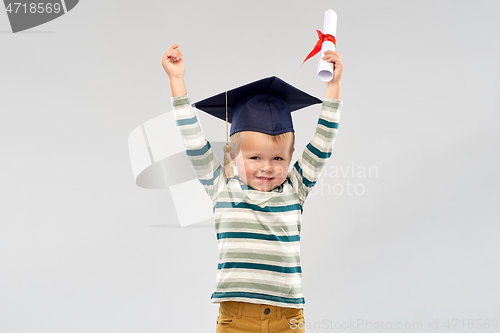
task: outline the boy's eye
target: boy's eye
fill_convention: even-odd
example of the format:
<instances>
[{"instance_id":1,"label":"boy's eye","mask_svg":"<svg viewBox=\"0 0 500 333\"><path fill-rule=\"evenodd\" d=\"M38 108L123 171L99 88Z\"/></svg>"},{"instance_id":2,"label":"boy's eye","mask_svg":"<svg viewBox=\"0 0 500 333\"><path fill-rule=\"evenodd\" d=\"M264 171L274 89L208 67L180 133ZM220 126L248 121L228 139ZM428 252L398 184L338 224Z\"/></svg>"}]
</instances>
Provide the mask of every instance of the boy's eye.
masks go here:
<instances>
[{"instance_id":1,"label":"boy's eye","mask_svg":"<svg viewBox=\"0 0 500 333\"><path fill-rule=\"evenodd\" d=\"M256 160L261 159L257 156L254 156L249 159L251 159Z\"/></svg>"},{"instance_id":2,"label":"boy's eye","mask_svg":"<svg viewBox=\"0 0 500 333\"><path fill-rule=\"evenodd\" d=\"M278 160L282 160L284 159L280 157L276 157L273 159Z\"/></svg>"}]
</instances>

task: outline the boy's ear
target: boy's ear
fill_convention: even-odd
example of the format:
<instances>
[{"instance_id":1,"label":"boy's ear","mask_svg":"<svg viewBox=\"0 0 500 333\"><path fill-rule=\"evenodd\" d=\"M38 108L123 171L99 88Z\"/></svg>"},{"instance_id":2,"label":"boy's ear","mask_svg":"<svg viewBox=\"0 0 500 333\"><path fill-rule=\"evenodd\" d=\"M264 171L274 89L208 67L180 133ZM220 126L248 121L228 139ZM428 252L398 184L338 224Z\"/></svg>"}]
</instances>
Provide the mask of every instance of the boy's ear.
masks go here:
<instances>
[{"instance_id":1,"label":"boy's ear","mask_svg":"<svg viewBox=\"0 0 500 333\"><path fill-rule=\"evenodd\" d=\"M236 166L236 157L234 149L234 147L231 147L230 154L232 162L233 165Z\"/></svg>"},{"instance_id":2,"label":"boy's ear","mask_svg":"<svg viewBox=\"0 0 500 333\"><path fill-rule=\"evenodd\" d=\"M234 165L236 165L236 158L239 153L239 149L238 145L234 144L235 143L230 143L231 148L230 153L230 155Z\"/></svg>"}]
</instances>

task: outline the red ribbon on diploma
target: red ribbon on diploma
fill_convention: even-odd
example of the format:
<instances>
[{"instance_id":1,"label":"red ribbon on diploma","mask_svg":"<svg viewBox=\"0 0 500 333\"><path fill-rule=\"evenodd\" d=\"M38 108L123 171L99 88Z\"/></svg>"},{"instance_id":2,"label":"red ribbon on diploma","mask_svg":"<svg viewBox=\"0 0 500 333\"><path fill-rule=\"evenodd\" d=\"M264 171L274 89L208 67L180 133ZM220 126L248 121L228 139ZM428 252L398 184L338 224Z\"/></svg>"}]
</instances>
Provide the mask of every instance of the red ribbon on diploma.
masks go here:
<instances>
[{"instance_id":1,"label":"red ribbon on diploma","mask_svg":"<svg viewBox=\"0 0 500 333\"><path fill-rule=\"evenodd\" d=\"M303 62L302 64L310 58L320 52L322 45L323 41L329 41L333 42L336 47L336 40L334 36L329 34L323 34L320 30L316 30L318 34L319 39L316 44L314 48L309 54Z\"/></svg>"}]
</instances>

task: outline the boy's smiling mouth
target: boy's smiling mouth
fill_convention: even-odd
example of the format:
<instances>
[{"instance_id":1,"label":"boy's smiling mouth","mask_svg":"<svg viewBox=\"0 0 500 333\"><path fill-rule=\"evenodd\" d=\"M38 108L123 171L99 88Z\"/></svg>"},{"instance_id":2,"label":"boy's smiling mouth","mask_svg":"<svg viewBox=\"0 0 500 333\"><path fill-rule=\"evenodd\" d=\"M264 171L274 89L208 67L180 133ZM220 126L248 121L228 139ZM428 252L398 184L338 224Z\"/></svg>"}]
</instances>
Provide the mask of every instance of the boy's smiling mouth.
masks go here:
<instances>
[{"instance_id":1,"label":"boy's smiling mouth","mask_svg":"<svg viewBox=\"0 0 500 333\"><path fill-rule=\"evenodd\" d=\"M270 181L275 178L269 177L254 177L262 181Z\"/></svg>"}]
</instances>

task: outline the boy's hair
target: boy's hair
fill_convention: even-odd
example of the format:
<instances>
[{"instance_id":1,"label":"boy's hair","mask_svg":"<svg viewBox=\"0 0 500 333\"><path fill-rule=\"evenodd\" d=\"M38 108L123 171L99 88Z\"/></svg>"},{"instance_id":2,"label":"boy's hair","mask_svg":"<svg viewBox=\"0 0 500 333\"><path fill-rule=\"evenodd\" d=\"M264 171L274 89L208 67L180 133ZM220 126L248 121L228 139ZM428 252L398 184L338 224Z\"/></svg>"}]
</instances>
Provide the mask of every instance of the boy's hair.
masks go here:
<instances>
[{"instance_id":1,"label":"boy's hair","mask_svg":"<svg viewBox=\"0 0 500 333\"><path fill-rule=\"evenodd\" d=\"M275 143L276 143L284 139L287 139L290 135L292 138L292 144L290 149L293 154L293 152L295 141L295 136L294 132L290 131L291 132L287 132L276 135L271 135L263 133L264 134L271 140ZM231 135L230 138L230 142L240 146L243 139L243 135L244 131L240 131L242 132L237 132Z\"/></svg>"}]
</instances>

